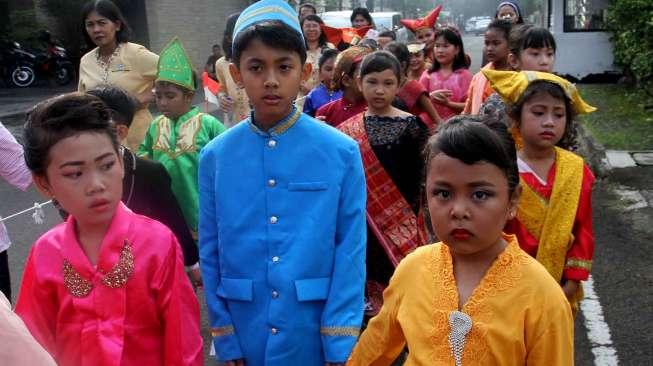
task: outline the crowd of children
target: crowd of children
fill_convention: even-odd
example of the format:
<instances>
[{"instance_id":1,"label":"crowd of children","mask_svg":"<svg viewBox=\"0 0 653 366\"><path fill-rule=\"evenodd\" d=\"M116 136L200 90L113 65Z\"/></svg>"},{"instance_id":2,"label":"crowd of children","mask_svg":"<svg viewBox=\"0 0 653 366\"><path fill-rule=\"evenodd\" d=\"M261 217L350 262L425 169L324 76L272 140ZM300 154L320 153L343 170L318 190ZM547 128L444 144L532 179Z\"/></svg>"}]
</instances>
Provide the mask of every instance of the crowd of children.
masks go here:
<instances>
[{"instance_id":1,"label":"crowd of children","mask_svg":"<svg viewBox=\"0 0 653 366\"><path fill-rule=\"evenodd\" d=\"M390 365L403 353L408 365L481 365L490 364L573 365L573 320L591 269L594 246L591 194L594 176L581 157L573 153L576 115L596 110L584 102L573 84L553 74L557 44L548 30L524 24L517 4L503 1L484 35L486 64L474 76L458 29L436 24L442 5L423 18L401 20L418 41L404 45L392 32L375 33L369 11L357 8L352 14L352 29L327 28L311 6L301 5L299 14L283 0L262 0L228 18L222 46L226 55L214 63L225 124L191 104L198 80L181 41L175 37L162 51L152 80L154 100L161 115L151 121L137 150L126 146L130 125L143 104L118 87L105 84L43 101L28 115L24 133L24 158L38 190L68 213L65 221L39 238L28 256L14 315L0 297L0 312L15 335L17 349L34 350L14 358L35 364L88 365L201 365L203 361L199 306L193 288L204 288L214 356L226 365ZM123 19L104 16L100 0L84 14L86 27L127 27Z\"/></svg>"}]
</instances>

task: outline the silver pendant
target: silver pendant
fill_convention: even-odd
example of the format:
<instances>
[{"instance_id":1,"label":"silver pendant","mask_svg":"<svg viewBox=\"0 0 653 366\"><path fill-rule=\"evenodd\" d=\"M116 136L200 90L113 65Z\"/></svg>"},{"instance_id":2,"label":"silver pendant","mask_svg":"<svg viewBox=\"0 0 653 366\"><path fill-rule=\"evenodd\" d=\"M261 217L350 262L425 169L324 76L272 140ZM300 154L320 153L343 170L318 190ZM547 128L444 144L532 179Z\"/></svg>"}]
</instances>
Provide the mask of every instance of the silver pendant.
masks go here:
<instances>
[{"instance_id":1,"label":"silver pendant","mask_svg":"<svg viewBox=\"0 0 653 366\"><path fill-rule=\"evenodd\" d=\"M456 366L462 366L462 357L465 344L466 336L470 331L472 327L472 320L470 316L460 311L454 311L449 314L450 333L448 337L449 343L455 362Z\"/></svg>"}]
</instances>

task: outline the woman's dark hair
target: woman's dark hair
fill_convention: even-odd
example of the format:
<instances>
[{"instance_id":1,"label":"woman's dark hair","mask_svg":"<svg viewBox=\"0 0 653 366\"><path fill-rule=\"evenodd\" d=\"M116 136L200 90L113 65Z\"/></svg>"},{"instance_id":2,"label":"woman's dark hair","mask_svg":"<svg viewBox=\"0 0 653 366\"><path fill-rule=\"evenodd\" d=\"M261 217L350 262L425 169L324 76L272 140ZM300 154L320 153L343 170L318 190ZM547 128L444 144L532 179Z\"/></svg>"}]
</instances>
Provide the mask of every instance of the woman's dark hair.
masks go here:
<instances>
[{"instance_id":1,"label":"woman's dark hair","mask_svg":"<svg viewBox=\"0 0 653 366\"><path fill-rule=\"evenodd\" d=\"M324 23L322 19L318 16L313 14L309 14L300 21L300 26L303 32L303 26L305 22L306 21L310 21L317 22L320 26L320 36L318 40L318 47L321 48L325 47L327 44L327 39L325 34L322 30L321 27ZM308 44L306 40L306 47L308 50ZM306 39L305 35L304 38Z\"/></svg>"},{"instance_id":2,"label":"woman's dark hair","mask_svg":"<svg viewBox=\"0 0 653 366\"><path fill-rule=\"evenodd\" d=\"M381 72L387 70L392 70L396 77L398 82L401 81L402 70L398 59L391 53L387 51L376 51L363 58L359 75L361 79L368 74L376 72Z\"/></svg>"},{"instance_id":3,"label":"woman's dark hair","mask_svg":"<svg viewBox=\"0 0 653 366\"><path fill-rule=\"evenodd\" d=\"M509 194L513 193L519 184L519 177L515 144L505 124L487 115L458 115L449 119L446 123L442 124L438 132L429 139L425 149L426 167L427 170L432 159L437 155L441 153L470 165L480 162L486 162L496 166L503 172L508 182Z\"/></svg>"},{"instance_id":4,"label":"woman's dark hair","mask_svg":"<svg viewBox=\"0 0 653 366\"><path fill-rule=\"evenodd\" d=\"M270 21L264 21L250 26L239 32L234 40L233 47L233 62L240 68L240 58L242 53L249 45L253 40L259 40L267 46L272 48L296 53L299 55L302 66L305 62L307 57L306 49L306 45L302 35L288 25L280 21L274 20Z\"/></svg>"},{"instance_id":5,"label":"woman's dark hair","mask_svg":"<svg viewBox=\"0 0 653 366\"><path fill-rule=\"evenodd\" d=\"M510 6L516 11L518 18L517 22L514 24L523 24L524 22L521 10L519 6L516 2L512 1L504 1L497 6L497 9L495 13L495 19L498 19L499 11L501 7L506 6Z\"/></svg>"},{"instance_id":6,"label":"woman's dark hair","mask_svg":"<svg viewBox=\"0 0 653 366\"><path fill-rule=\"evenodd\" d=\"M395 32L390 30L387 30L380 33L379 33L378 37L385 37L390 38L394 41L396 41L396 34Z\"/></svg>"},{"instance_id":7,"label":"woman's dark hair","mask_svg":"<svg viewBox=\"0 0 653 366\"><path fill-rule=\"evenodd\" d=\"M313 14L317 14L317 10L315 6L313 4L309 3L304 3L300 5L299 6L297 12L299 15L301 12L302 8L308 8L312 9L313 13Z\"/></svg>"},{"instance_id":8,"label":"woman's dark hair","mask_svg":"<svg viewBox=\"0 0 653 366\"><path fill-rule=\"evenodd\" d=\"M117 124L123 124L130 128L138 103L138 101L123 89L114 85L102 84L86 93L97 97L105 103L111 112L112 120Z\"/></svg>"},{"instance_id":9,"label":"woman's dark hair","mask_svg":"<svg viewBox=\"0 0 653 366\"><path fill-rule=\"evenodd\" d=\"M74 92L52 98L40 103L28 114L23 133L25 162L29 169L35 174L45 176L49 161L49 152L52 147L63 139L87 132L103 134L109 138L116 152L120 150L115 127L111 120L111 113L108 107L97 97L84 93Z\"/></svg>"},{"instance_id":10,"label":"woman's dark hair","mask_svg":"<svg viewBox=\"0 0 653 366\"><path fill-rule=\"evenodd\" d=\"M504 34L504 38L508 41L511 30L513 26L513 25L510 21L503 19L493 19L495 20L491 21L486 30L495 29L500 31Z\"/></svg>"},{"instance_id":11,"label":"woman's dark hair","mask_svg":"<svg viewBox=\"0 0 653 366\"><path fill-rule=\"evenodd\" d=\"M543 80L532 81L517 102L509 106L508 110L511 119L515 121L515 127L519 129L521 125L521 116L523 107L525 103L538 94L545 93L558 100L564 101L566 113L566 121L565 130L561 139L556 145L565 149L572 149L576 146L577 128L575 121L576 116L570 100L560 86L554 83Z\"/></svg>"},{"instance_id":12,"label":"woman's dark hair","mask_svg":"<svg viewBox=\"0 0 653 366\"><path fill-rule=\"evenodd\" d=\"M331 59L336 58L339 53L336 49L325 48L322 52L322 53L318 61L318 66L319 70L321 70L323 66L327 61Z\"/></svg>"},{"instance_id":13,"label":"woman's dark hair","mask_svg":"<svg viewBox=\"0 0 653 366\"><path fill-rule=\"evenodd\" d=\"M438 37L443 37L446 41L448 43L458 47L459 49L458 53L455 56L452 65L452 71L470 67L468 61L465 55L463 41L459 33L455 30L449 27L443 27L438 29L437 28L434 38L437 42ZM429 72L430 73L438 71L441 67L438 61L433 57L433 62Z\"/></svg>"},{"instance_id":14,"label":"woman's dark hair","mask_svg":"<svg viewBox=\"0 0 653 366\"><path fill-rule=\"evenodd\" d=\"M131 34L131 30L120 9L110 0L92 0L94 1L87 2L82 9L82 29L85 29L85 23L88 16L94 11L98 13L99 15L108 19L114 23L118 22L122 23L120 29L115 35L117 43L124 43L129 41ZM93 43L86 31L84 31L85 37L91 44Z\"/></svg>"},{"instance_id":15,"label":"woman's dark hair","mask_svg":"<svg viewBox=\"0 0 653 366\"><path fill-rule=\"evenodd\" d=\"M373 39L369 38L364 38L356 45L363 47L369 48L373 51L375 51L379 50L379 45L377 41Z\"/></svg>"},{"instance_id":16,"label":"woman's dark hair","mask_svg":"<svg viewBox=\"0 0 653 366\"><path fill-rule=\"evenodd\" d=\"M233 34L236 23L240 13L236 13L232 14L227 18L222 40L222 48L225 55L226 60L232 60L232 50Z\"/></svg>"},{"instance_id":17,"label":"woman's dark hair","mask_svg":"<svg viewBox=\"0 0 653 366\"><path fill-rule=\"evenodd\" d=\"M406 76L408 71L408 66L410 62L410 53L407 47L404 43L396 42L391 42L385 46L385 50L391 53L396 57L400 64L403 75Z\"/></svg>"},{"instance_id":18,"label":"woman's dark hair","mask_svg":"<svg viewBox=\"0 0 653 366\"><path fill-rule=\"evenodd\" d=\"M374 23L372 18L367 8L360 7L356 7L358 8L353 9L350 17L350 21L353 26L354 19L359 15L366 19L369 24L369 25L374 26Z\"/></svg>"},{"instance_id":19,"label":"woman's dark hair","mask_svg":"<svg viewBox=\"0 0 653 366\"><path fill-rule=\"evenodd\" d=\"M557 48L555 38L548 29L531 25L518 25L513 27L509 35L508 45L511 53L518 57L519 57L522 51L529 48L551 48L555 53Z\"/></svg>"}]
</instances>

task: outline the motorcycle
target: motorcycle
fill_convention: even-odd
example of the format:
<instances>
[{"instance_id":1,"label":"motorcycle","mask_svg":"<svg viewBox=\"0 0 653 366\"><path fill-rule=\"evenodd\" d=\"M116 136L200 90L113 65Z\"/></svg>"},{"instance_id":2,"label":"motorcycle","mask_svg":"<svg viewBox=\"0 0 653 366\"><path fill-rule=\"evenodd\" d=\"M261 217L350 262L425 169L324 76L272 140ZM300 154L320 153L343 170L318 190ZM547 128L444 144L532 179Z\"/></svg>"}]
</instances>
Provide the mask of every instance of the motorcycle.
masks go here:
<instances>
[{"instance_id":1,"label":"motorcycle","mask_svg":"<svg viewBox=\"0 0 653 366\"><path fill-rule=\"evenodd\" d=\"M28 87L35 83L37 76L35 65L35 56L23 49L19 43L15 42L4 42L0 48L0 67L2 78L7 86L21 87Z\"/></svg>"},{"instance_id":2,"label":"motorcycle","mask_svg":"<svg viewBox=\"0 0 653 366\"><path fill-rule=\"evenodd\" d=\"M37 61L38 74L43 78L53 78L58 85L67 85L74 79L75 73L73 64L68 57L65 49L64 48L53 43L49 43L44 53L36 54L35 58Z\"/></svg>"}]
</instances>

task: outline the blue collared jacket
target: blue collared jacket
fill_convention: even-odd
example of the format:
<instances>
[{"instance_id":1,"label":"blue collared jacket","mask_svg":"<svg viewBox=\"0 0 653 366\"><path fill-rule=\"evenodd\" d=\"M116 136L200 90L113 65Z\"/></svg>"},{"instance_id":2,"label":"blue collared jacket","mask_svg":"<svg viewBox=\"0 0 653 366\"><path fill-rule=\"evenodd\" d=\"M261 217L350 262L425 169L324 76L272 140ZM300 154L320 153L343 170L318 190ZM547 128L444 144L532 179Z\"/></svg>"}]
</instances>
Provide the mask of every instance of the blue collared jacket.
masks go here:
<instances>
[{"instance_id":1,"label":"blue collared jacket","mask_svg":"<svg viewBox=\"0 0 653 366\"><path fill-rule=\"evenodd\" d=\"M250 118L217 137L202 150L199 170L200 212L199 233L200 259L217 359L223 361L244 358L248 365L322 365L326 362L345 362L358 336L363 314L365 267L366 223L365 219L366 195L364 171L358 146L353 140L331 127L293 109L292 113L267 132L259 130Z\"/></svg>"}]
</instances>

